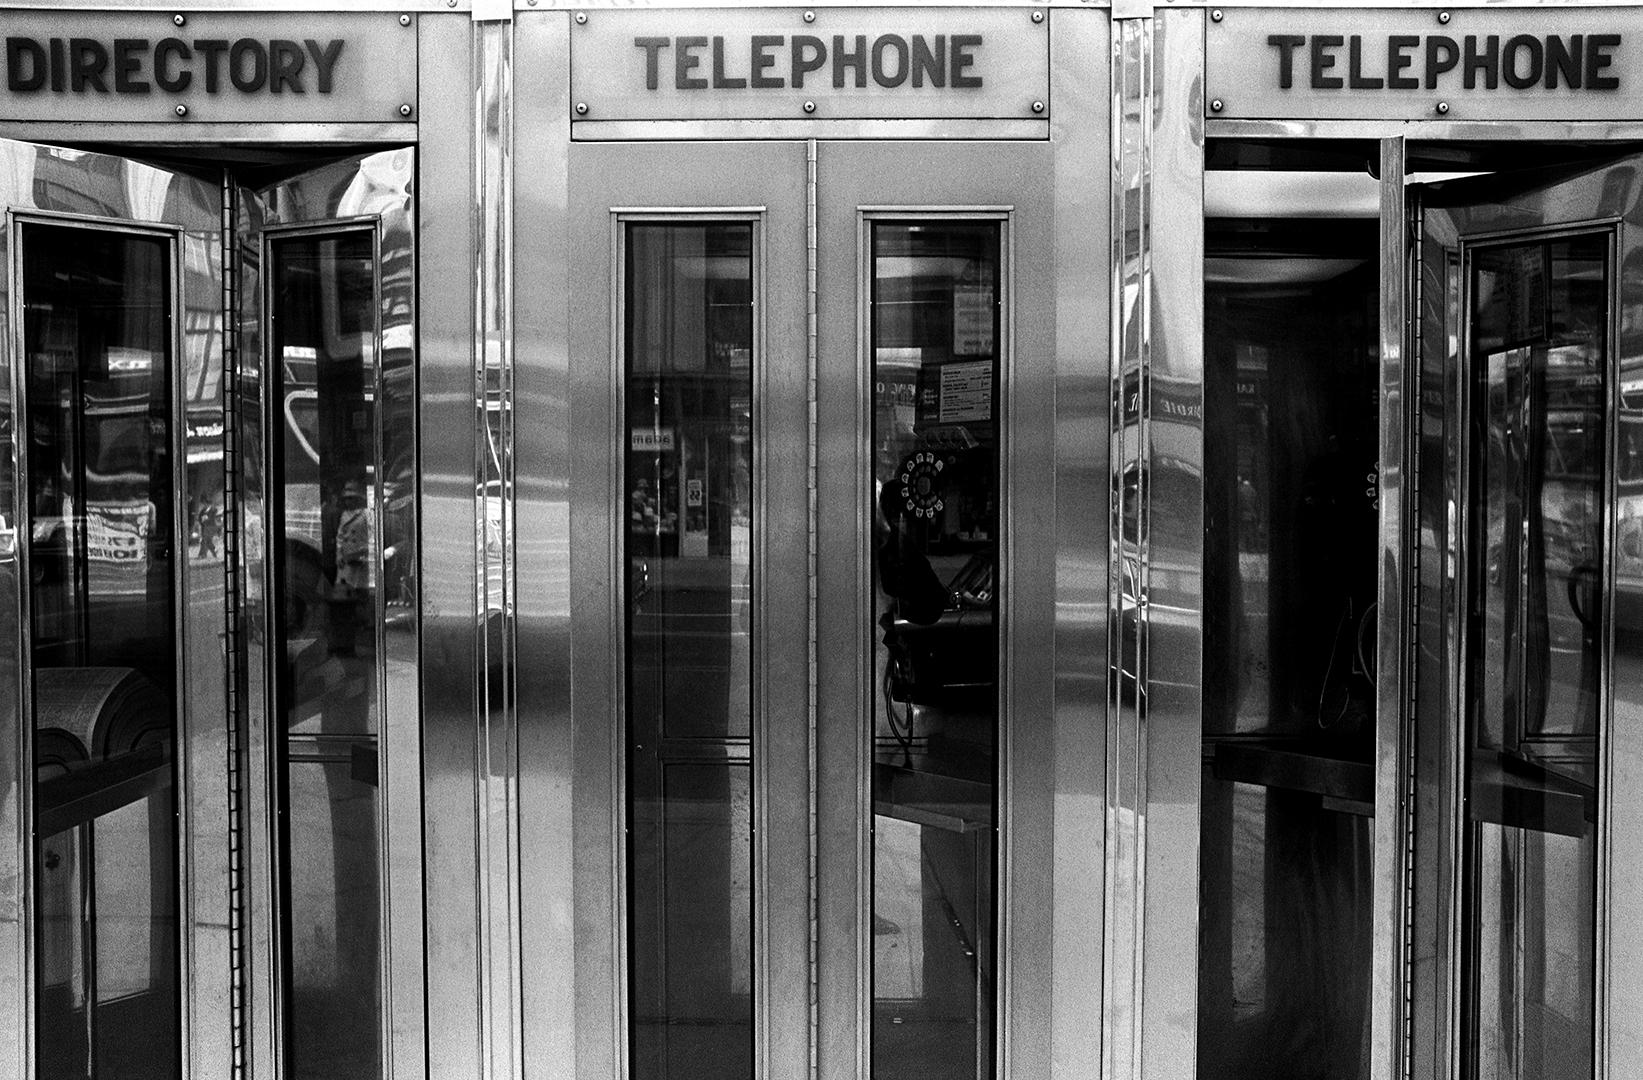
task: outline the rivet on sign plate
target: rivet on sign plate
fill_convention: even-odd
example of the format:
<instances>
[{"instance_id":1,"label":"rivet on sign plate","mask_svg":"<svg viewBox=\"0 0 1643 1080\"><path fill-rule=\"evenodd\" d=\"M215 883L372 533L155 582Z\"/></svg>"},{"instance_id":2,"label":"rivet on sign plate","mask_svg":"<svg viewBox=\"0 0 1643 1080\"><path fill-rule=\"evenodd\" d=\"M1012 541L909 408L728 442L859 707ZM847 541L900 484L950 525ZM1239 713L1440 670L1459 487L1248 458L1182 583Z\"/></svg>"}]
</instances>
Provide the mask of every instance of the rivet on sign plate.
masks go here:
<instances>
[{"instance_id":1,"label":"rivet on sign plate","mask_svg":"<svg viewBox=\"0 0 1643 1080\"><path fill-rule=\"evenodd\" d=\"M188 111L188 106L181 104L175 106L174 112L176 116L183 117L187 115Z\"/></svg>"},{"instance_id":2,"label":"rivet on sign plate","mask_svg":"<svg viewBox=\"0 0 1643 1080\"><path fill-rule=\"evenodd\" d=\"M401 26L409 26L411 22L411 17L407 14L401 14L399 17L399 22Z\"/></svg>"},{"instance_id":3,"label":"rivet on sign plate","mask_svg":"<svg viewBox=\"0 0 1643 1080\"><path fill-rule=\"evenodd\" d=\"M1438 15L1438 21L1442 24L1447 25L1451 20L1451 13L1448 11L1441 11Z\"/></svg>"},{"instance_id":4,"label":"rivet on sign plate","mask_svg":"<svg viewBox=\"0 0 1643 1080\"><path fill-rule=\"evenodd\" d=\"M1213 9L1211 12L1211 20L1218 23L1224 20L1224 12L1220 9Z\"/></svg>"},{"instance_id":5,"label":"rivet on sign plate","mask_svg":"<svg viewBox=\"0 0 1643 1080\"><path fill-rule=\"evenodd\" d=\"M803 21L807 23L811 23L815 21L816 16L814 10L808 10L803 13Z\"/></svg>"},{"instance_id":6,"label":"rivet on sign plate","mask_svg":"<svg viewBox=\"0 0 1643 1080\"><path fill-rule=\"evenodd\" d=\"M589 106L584 102L578 102L575 106L575 112L579 115L586 115L589 110Z\"/></svg>"},{"instance_id":7,"label":"rivet on sign plate","mask_svg":"<svg viewBox=\"0 0 1643 1080\"><path fill-rule=\"evenodd\" d=\"M399 108L399 114L403 117L409 117L413 111L411 104L402 104Z\"/></svg>"},{"instance_id":8,"label":"rivet on sign plate","mask_svg":"<svg viewBox=\"0 0 1643 1080\"><path fill-rule=\"evenodd\" d=\"M1031 106L1032 111L1035 113L1043 113L1045 110L1045 104L1041 101L1034 101Z\"/></svg>"},{"instance_id":9,"label":"rivet on sign plate","mask_svg":"<svg viewBox=\"0 0 1643 1080\"><path fill-rule=\"evenodd\" d=\"M186 21L186 17L182 14L174 14L173 19L174 25L180 27L185 25Z\"/></svg>"},{"instance_id":10,"label":"rivet on sign plate","mask_svg":"<svg viewBox=\"0 0 1643 1080\"><path fill-rule=\"evenodd\" d=\"M1436 112L1440 115L1446 115L1450 110L1449 104L1445 101L1439 101L1436 106Z\"/></svg>"},{"instance_id":11,"label":"rivet on sign plate","mask_svg":"<svg viewBox=\"0 0 1643 1080\"><path fill-rule=\"evenodd\" d=\"M1034 11L1031 16L1032 21L1035 23L1042 23L1045 17L1043 11Z\"/></svg>"},{"instance_id":12,"label":"rivet on sign plate","mask_svg":"<svg viewBox=\"0 0 1643 1080\"><path fill-rule=\"evenodd\" d=\"M816 105L814 101L806 100L803 105L803 110L807 113L814 113L816 109Z\"/></svg>"},{"instance_id":13,"label":"rivet on sign plate","mask_svg":"<svg viewBox=\"0 0 1643 1080\"><path fill-rule=\"evenodd\" d=\"M577 12L574 17L577 24L581 25L586 24L588 17L585 12Z\"/></svg>"},{"instance_id":14,"label":"rivet on sign plate","mask_svg":"<svg viewBox=\"0 0 1643 1080\"><path fill-rule=\"evenodd\" d=\"M1222 99L1217 98L1210 101L1210 109L1214 112L1219 112L1223 110L1224 106Z\"/></svg>"}]
</instances>

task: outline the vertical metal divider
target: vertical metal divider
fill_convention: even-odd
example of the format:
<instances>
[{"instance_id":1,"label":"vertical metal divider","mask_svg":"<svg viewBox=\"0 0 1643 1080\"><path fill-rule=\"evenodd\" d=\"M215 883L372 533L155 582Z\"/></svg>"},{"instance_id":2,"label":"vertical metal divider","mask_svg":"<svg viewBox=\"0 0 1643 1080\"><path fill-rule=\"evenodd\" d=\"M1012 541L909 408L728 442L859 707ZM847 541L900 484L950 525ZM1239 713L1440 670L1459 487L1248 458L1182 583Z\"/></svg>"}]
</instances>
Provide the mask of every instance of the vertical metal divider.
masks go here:
<instances>
[{"instance_id":1,"label":"vertical metal divider","mask_svg":"<svg viewBox=\"0 0 1643 1080\"><path fill-rule=\"evenodd\" d=\"M819 1076L819 1039L817 1035L820 1012L819 961L820 944L818 746L819 696L819 638L817 626L819 593L819 434L818 411L819 369L819 326L818 297L819 251L818 197L819 153L817 139L806 140L806 280L807 446L807 625L808 629L807 692L807 802L808 836L807 866L809 898L807 948L808 1016L808 1074L814 1080Z\"/></svg>"},{"instance_id":2,"label":"vertical metal divider","mask_svg":"<svg viewBox=\"0 0 1643 1080\"><path fill-rule=\"evenodd\" d=\"M1147 268L1149 236L1152 94L1151 18L1115 18L1111 25L1112 176L1111 269L1110 454L1108 584L1109 621L1107 731L1102 1043L1103 1078L1125 1080L1140 1076L1143 988L1146 759L1144 720L1141 711L1145 679L1142 643L1145 639L1143 520L1145 512L1146 373L1150 340ZM1126 575L1133 559L1135 632L1126 635ZM1138 483L1132 507L1126 481L1132 466ZM1136 529L1125 528L1133 510ZM1126 637L1134 639L1134 653L1127 650Z\"/></svg>"},{"instance_id":3,"label":"vertical metal divider","mask_svg":"<svg viewBox=\"0 0 1643 1080\"><path fill-rule=\"evenodd\" d=\"M236 1080L248 1074L248 1029L246 983L248 923L244 857L246 821L243 804L245 677L246 652L244 646L245 594L241 586L239 535L243 527L240 482L241 465L238 405L240 393L238 215L239 189L226 168L221 174L222 216L220 248L222 264L222 357L224 521L230 523L223 531L226 631L224 639L227 741L227 773L230 999L230 1064Z\"/></svg>"},{"instance_id":4,"label":"vertical metal divider","mask_svg":"<svg viewBox=\"0 0 1643 1080\"><path fill-rule=\"evenodd\" d=\"M29 512L22 479L27 476L28 415L23 374L24 345L21 295L21 250L16 213L6 208L4 226L5 311L10 322L0 366L0 390L10 395L10 441L0 468L8 468L12 496L12 530L11 574L0 580L7 588L15 617L0 664L16 694L9 701L12 737L0 747L0 774L18 777L0 811L0 821L10 820L8 872L0 875L0 921L13 948L0 988L9 986L11 994L0 994L0 1007L13 1023L4 1036L15 1039L13 1059L19 1077L32 1076L35 1064L34 1028L37 1003L34 989L33 816L32 784L23 779L32 776L32 680L28 677L29 621L25 607L25 584L29 579Z\"/></svg>"},{"instance_id":5,"label":"vertical metal divider","mask_svg":"<svg viewBox=\"0 0 1643 1080\"><path fill-rule=\"evenodd\" d=\"M1373 870L1373 954L1371 974L1371 1020L1370 1075L1376 1080L1394 1080L1407 1074L1409 1007L1407 970L1410 958L1408 857L1411 825L1404 798L1414 755L1405 753L1406 725L1407 652L1411 637L1405 585L1410 501L1405 486L1413 481L1405 463L1408 439L1405 349L1411 332L1407 307L1409 239L1405 199L1406 146L1402 136L1380 140L1380 299L1379 538L1378 569L1379 583Z\"/></svg>"},{"instance_id":6,"label":"vertical metal divider","mask_svg":"<svg viewBox=\"0 0 1643 1080\"><path fill-rule=\"evenodd\" d=\"M516 666L512 443L513 309L512 282L512 18L480 21L476 11L473 38L475 80L473 241L475 246L473 390L476 425L474 476L476 559L474 650L481 681L476 691L479 718L476 774L480 999L479 1050L483 1076L495 1080L516 1076L523 1067L523 1051L518 844L518 720L513 683Z\"/></svg>"}]
</instances>

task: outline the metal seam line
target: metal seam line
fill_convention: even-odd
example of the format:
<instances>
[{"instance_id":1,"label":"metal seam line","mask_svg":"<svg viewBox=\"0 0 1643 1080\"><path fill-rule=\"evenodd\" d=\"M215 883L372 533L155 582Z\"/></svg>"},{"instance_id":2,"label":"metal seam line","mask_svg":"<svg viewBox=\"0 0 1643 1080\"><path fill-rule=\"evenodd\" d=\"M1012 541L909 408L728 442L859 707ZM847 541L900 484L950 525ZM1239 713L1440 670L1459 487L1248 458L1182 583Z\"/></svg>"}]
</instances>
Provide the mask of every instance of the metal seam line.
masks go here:
<instances>
[{"instance_id":1,"label":"metal seam line","mask_svg":"<svg viewBox=\"0 0 1643 1080\"><path fill-rule=\"evenodd\" d=\"M517 715L512 691L514 640L511 612L513 552L512 517L507 506L511 488L511 232L511 23L481 23L474 36L474 138L475 377L475 652L479 662L476 800L476 839L478 904L479 1044L482 1077L505 1080L520 1074L522 1056L517 839ZM500 673L500 693L493 698L490 678L493 662ZM489 511L493 483L500 516L494 523ZM492 617L500 620L501 632L493 643ZM492 595L499 599L500 610L492 611ZM493 538L498 556L490 556Z\"/></svg>"},{"instance_id":2,"label":"metal seam line","mask_svg":"<svg viewBox=\"0 0 1643 1080\"><path fill-rule=\"evenodd\" d=\"M223 409L224 470L224 520L230 524L223 531L226 624L225 659L228 842L231 1059L234 1078L243 1077L246 1070L245 937L244 828L240 709L243 668L241 652L243 607L239 587L239 531L242 527L239 482L240 461L237 416L240 383L238 338L239 266L237 259L237 189L226 169L221 178L222 208L221 252L222 296L221 310L222 372L219 391Z\"/></svg>"},{"instance_id":3,"label":"metal seam line","mask_svg":"<svg viewBox=\"0 0 1643 1080\"><path fill-rule=\"evenodd\" d=\"M818 142L810 138L806 144L806 261L807 455L807 625L808 629L807 750L808 877L809 907L807 952L809 1032L808 1037L808 1071L812 1080L819 1076L819 809L817 777L819 765L818 730L819 691L818 584L819 558L819 457L818 442L819 324L818 301L819 263L818 226Z\"/></svg>"},{"instance_id":4,"label":"metal seam line","mask_svg":"<svg viewBox=\"0 0 1643 1080\"><path fill-rule=\"evenodd\" d=\"M1422 554L1422 545L1418 543L1421 500L1421 445L1417 424L1403 436L1406 456L1404 505L1413 508L1404 535L1404 548L1410 560L1404 577L1409 591L1404 622L1408 642L1402 651L1405 666L1398 672L1405 685L1403 735L1405 802L1407 809L1403 830L1403 913L1402 1068L1401 1077L1413 1076L1414 981L1407 976L1413 970L1416 885L1413 862L1416 840L1415 770L1418 758L1416 651L1418 647ZM1404 197L1402 218L1405 230L1405 278L1409 282L1408 303L1403 319L1409 352L1404 382L1406 407L1418 409L1421 396L1418 389L1424 376L1424 342L1418 329L1424 302L1424 267L1418 220ZM1377 489L1384 488L1383 479L1377 473ZM1417 393L1406 392L1413 385Z\"/></svg>"},{"instance_id":5,"label":"metal seam line","mask_svg":"<svg viewBox=\"0 0 1643 1080\"><path fill-rule=\"evenodd\" d=\"M1141 705L1144 690L1147 580L1145 563L1148 435L1146 378L1150 346L1150 277L1148 270L1152 77L1150 19L1128 19L1112 22L1112 220L1110 406L1111 448L1109 569L1109 676L1107 738L1103 988L1103 1075L1110 1080L1130 1080L1141 1075L1143 990L1145 734ZM1135 632L1131 690L1125 689L1125 577L1132 545L1136 556L1132 574ZM1128 451L1129 378L1134 375L1135 447ZM1133 540L1126 536L1127 498L1133 497L1136 525ZM1127 495L1127 473L1133 465L1137 478L1134 496Z\"/></svg>"}]
</instances>

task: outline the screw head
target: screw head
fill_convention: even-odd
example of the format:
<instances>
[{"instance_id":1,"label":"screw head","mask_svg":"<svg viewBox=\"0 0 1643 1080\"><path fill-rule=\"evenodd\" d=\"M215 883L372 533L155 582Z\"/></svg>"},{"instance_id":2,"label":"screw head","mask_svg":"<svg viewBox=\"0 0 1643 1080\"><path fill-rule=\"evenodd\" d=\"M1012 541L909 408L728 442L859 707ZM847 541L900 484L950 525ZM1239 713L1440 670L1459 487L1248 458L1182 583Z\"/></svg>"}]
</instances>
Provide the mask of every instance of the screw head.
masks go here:
<instances>
[{"instance_id":1,"label":"screw head","mask_svg":"<svg viewBox=\"0 0 1643 1080\"><path fill-rule=\"evenodd\" d=\"M1449 102L1441 101L1436 104L1435 110L1438 115L1446 115L1450 110Z\"/></svg>"},{"instance_id":2,"label":"screw head","mask_svg":"<svg viewBox=\"0 0 1643 1080\"><path fill-rule=\"evenodd\" d=\"M813 23L817 17L813 10L806 10L803 14L803 21L807 23Z\"/></svg>"},{"instance_id":3,"label":"screw head","mask_svg":"<svg viewBox=\"0 0 1643 1080\"><path fill-rule=\"evenodd\" d=\"M1451 20L1451 13L1448 11L1440 11L1437 17L1440 24L1447 25Z\"/></svg>"},{"instance_id":4,"label":"screw head","mask_svg":"<svg viewBox=\"0 0 1643 1080\"><path fill-rule=\"evenodd\" d=\"M1043 101L1033 101L1030 109L1036 114L1042 114L1045 110L1046 107Z\"/></svg>"},{"instance_id":5,"label":"screw head","mask_svg":"<svg viewBox=\"0 0 1643 1080\"><path fill-rule=\"evenodd\" d=\"M817 107L815 102L810 100L804 101L803 108L804 112L808 114L815 112Z\"/></svg>"},{"instance_id":6,"label":"screw head","mask_svg":"<svg viewBox=\"0 0 1643 1080\"><path fill-rule=\"evenodd\" d=\"M407 103L399 106L398 112L403 117L409 117L413 111L411 105Z\"/></svg>"},{"instance_id":7,"label":"screw head","mask_svg":"<svg viewBox=\"0 0 1643 1080\"><path fill-rule=\"evenodd\" d=\"M1224 20L1224 12L1219 8L1211 10L1211 20L1218 23Z\"/></svg>"},{"instance_id":8,"label":"screw head","mask_svg":"<svg viewBox=\"0 0 1643 1080\"><path fill-rule=\"evenodd\" d=\"M1210 101L1210 108L1212 112L1221 112L1224 108L1224 104L1223 100L1219 98L1215 98Z\"/></svg>"},{"instance_id":9,"label":"screw head","mask_svg":"<svg viewBox=\"0 0 1643 1080\"><path fill-rule=\"evenodd\" d=\"M579 25L583 25L587 23L588 17L585 12L577 12L574 17L574 21Z\"/></svg>"},{"instance_id":10,"label":"screw head","mask_svg":"<svg viewBox=\"0 0 1643 1080\"><path fill-rule=\"evenodd\" d=\"M584 102L577 102L574 107L574 111L580 116L588 114L589 106Z\"/></svg>"},{"instance_id":11,"label":"screw head","mask_svg":"<svg viewBox=\"0 0 1643 1080\"><path fill-rule=\"evenodd\" d=\"M411 24L411 17L407 14L401 14L398 19L400 25L407 27Z\"/></svg>"},{"instance_id":12,"label":"screw head","mask_svg":"<svg viewBox=\"0 0 1643 1080\"><path fill-rule=\"evenodd\" d=\"M175 115L180 118L185 117L188 113L188 107L182 103L175 106L174 111Z\"/></svg>"},{"instance_id":13,"label":"screw head","mask_svg":"<svg viewBox=\"0 0 1643 1080\"><path fill-rule=\"evenodd\" d=\"M1034 11L1031 15L1031 20L1036 24L1040 24L1044 22L1045 16L1042 11Z\"/></svg>"},{"instance_id":14,"label":"screw head","mask_svg":"<svg viewBox=\"0 0 1643 1080\"><path fill-rule=\"evenodd\" d=\"M185 25L186 21L186 17L181 13L173 15L173 21L174 25L180 27Z\"/></svg>"},{"instance_id":15,"label":"screw head","mask_svg":"<svg viewBox=\"0 0 1643 1080\"><path fill-rule=\"evenodd\" d=\"M457 4L457 0L446 0L448 8L455 8Z\"/></svg>"}]
</instances>

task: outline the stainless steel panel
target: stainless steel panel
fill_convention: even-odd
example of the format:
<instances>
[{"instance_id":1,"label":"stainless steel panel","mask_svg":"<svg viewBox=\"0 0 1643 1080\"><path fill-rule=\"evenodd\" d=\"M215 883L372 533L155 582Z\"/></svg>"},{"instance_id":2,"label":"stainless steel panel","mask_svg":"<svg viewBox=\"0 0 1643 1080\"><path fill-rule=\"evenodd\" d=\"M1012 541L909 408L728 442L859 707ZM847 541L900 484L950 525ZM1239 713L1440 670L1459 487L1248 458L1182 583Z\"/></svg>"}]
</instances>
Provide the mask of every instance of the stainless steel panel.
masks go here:
<instances>
[{"instance_id":1,"label":"stainless steel panel","mask_svg":"<svg viewBox=\"0 0 1643 1080\"><path fill-rule=\"evenodd\" d=\"M1364 11L1343 8L1312 10L1301 20L1285 9L1229 10L1208 25L1206 89L1213 115L1231 117L1363 118L1500 120L1549 119L1631 119L1640 107L1628 78L1623 39L1643 31L1633 13L1595 5L1570 5L1559 8L1494 6L1487 10L1453 4L1441 23L1421 10L1382 10L1367 19ZM1473 43L1496 63L1473 70L1464 49Z\"/></svg>"},{"instance_id":2,"label":"stainless steel panel","mask_svg":"<svg viewBox=\"0 0 1643 1080\"><path fill-rule=\"evenodd\" d=\"M755 561L784 567L780 573L755 573L754 813L757 841L754 866L755 999L768 1011L755 1042L756 1066L773 1076L802 1075L809 1053L809 1033L808 725L807 577L792 571L808 548L808 447L785 433L806 429L805 202L806 163L802 144L720 144L710 149L657 146L570 146L567 264L582 269L569 284L568 311L583 313L570 324L568 445L578 448L569 468L571 659L574 686L573 921L576 1061L583 1076L625 1075L627 991L622 640L628 590L617 570L620 537L625 533L619 367L619 280L614 280L620 215L702 218L760 216L763 237L764 361L753 377L756 443ZM693 162L701 179L684 180Z\"/></svg>"},{"instance_id":3,"label":"stainless steel panel","mask_svg":"<svg viewBox=\"0 0 1643 1080\"><path fill-rule=\"evenodd\" d=\"M574 789L570 667L571 663L570 486L572 464L569 365L570 308L566 302L518 304L515 313L515 502L517 578L529 586L516 592L515 610L519 663L516 674L519 743L521 924L523 1013L529 1026L522 1071L533 1078L576 1073L576 979L568 977L578 940L574 922L572 793ZM515 107L517 117L515 155L532 179L515 187L514 277L517 296L562 299L571 288L572 268L568 250L567 159L569 112L564 79L538 78L535 73L564 71L568 63L568 20L557 14L527 13L515 22Z\"/></svg>"},{"instance_id":4,"label":"stainless steel panel","mask_svg":"<svg viewBox=\"0 0 1643 1080\"><path fill-rule=\"evenodd\" d=\"M1111 172L1109 157L1110 30L1106 13L1056 12L1050 64L1058 108L1054 125L1053 201L1057 220L1053 287L1055 291L1054 424L1055 547L1053 708L1054 712L1053 774L1048 777L1054 812L1051 852L1052 924L1047 955L1035 952L1027 940L1014 942L1015 961L1023 970L1050 971L1049 1038L1013 1050L1016 1075L1098 1076L1102 1051L1102 989L1093 973L1103 970L1102 935L1092 932L1102 919L1106 758L1108 502L1110 305L1093 302L1109 289Z\"/></svg>"},{"instance_id":5,"label":"stainless steel panel","mask_svg":"<svg viewBox=\"0 0 1643 1080\"><path fill-rule=\"evenodd\" d=\"M1409 258L1404 194L1405 150L1402 139L1384 139L1380 145L1380 313L1379 570L1377 688L1374 761L1375 801L1373 880L1374 943L1371 981L1369 1075L1387 1080L1404 1074L1406 1026L1404 985L1407 966L1405 865L1407 850L1405 706L1406 701L1404 582L1408 526L1403 513L1412 504L1405 487L1406 408L1404 347L1408 329L1406 305Z\"/></svg>"},{"instance_id":6,"label":"stainless steel panel","mask_svg":"<svg viewBox=\"0 0 1643 1080\"><path fill-rule=\"evenodd\" d=\"M482 870L476 846L479 766L475 705L485 686L479 664L479 542L476 456L474 327L477 323L477 203L473 100L468 90L478 85L470 21L454 16L421 19L418 30L421 54L447 58L442 66L422 69L424 112L419 130L425 144L440 148L423 159L419 173L420 264L438 269L418 280L420 369L423 758L425 893L429 921L426 934L427 1016L437 1018L440 1034L427 1045L428 1073L433 1076L481 1076L480 923L476 883Z\"/></svg>"},{"instance_id":7,"label":"stainless steel panel","mask_svg":"<svg viewBox=\"0 0 1643 1080\"><path fill-rule=\"evenodd\" d=\"M1150 316L1150 369L1141 376L1151 400L1143 406L1141 543L1143 554L1141 604L1147 629L1141 657L1146 677L1142 743L1146 773L1143 812L1145 930L1141 1077L1174 1077L1195 1059L1196 987L1188 972L1197 971L1197 902L1200 783L1203 515L1203 366L1202 87L1204 12L1159 9L1153 19L1151 73L1155 81L1149 153L1151 201L1148 236L1149 294L1140 307ZM1167 483L1170 471L1186 483Z\"/></svg>"},{"instance_id":8,"label":"stainless steel panel","mask_svg":"<svg viewBox=\"0 0 1643 1080\"><path fill-rule=\"evenodd\" d=\"M0 347L0 512L6 519L0 526L0 637L0 845L0 952L0 1061L18 1078L31 1075L33 1051L32 880L32 841L33 739L25 718L26 670L22 584L26 579L26 497L18 481L26 434L16 427L22 390L22 365L15 334L8 334ZM8 205L31 187L36 147L0 141L0 174L11 178L3 191ZM9 226L0 233L0 265L7 269L0 309L11 313L15 287L11 271L16 240Z\"/></svg>"},{"instance_id":9,"label":"stainless steel panel","mask_svg":"<svg viewBox=\"0 0 1643 1080\"><path fill-rule=\"evenodd\" d=\"M571 78L575 136L606 121L699 120L817 120L917 117L971 120L967 135L988 136L986 120L1049 116L1049 18L1003 7L884 7L874 8L717 8L583 12L572 31Z\"/></svg>"},{"instance_id":10,"label":"stainless steel panel","mask_svg":"<svg viewBox=\"0 0 1643 1080\"><path fill-rule=\"evenodd\" d=\"M513 188L512 25L488 21L474 27L475 93L473 124L478 173L474 218L476 322L473 327L475 458L475 526L477 545L480 632L478 656L485 686L477 701L479 727L478 778L481 1057L487 1075L512 1076L519 1070L524 1038L520 1008L517 709L515 704L513 383L512 196Z\"/></svg>"},{"instance_id":11,"label":"stainless steel panel","mask_svg":"<svg viewBox=\"0 0 1643 1080\"><path fill-rule=\"evenodd\" d=\"M176 24L172 12L136 13L57 9L47 29L31 12L0 12L0 31L14 56L0 100L8 117L26 121L73 122L94 111L101 120L183 127L191 122L388 122L416 115L416 19L404 23L393 13L282 14L247 10L240 13L198 12Z\"/></svg>"}]
</instances>

